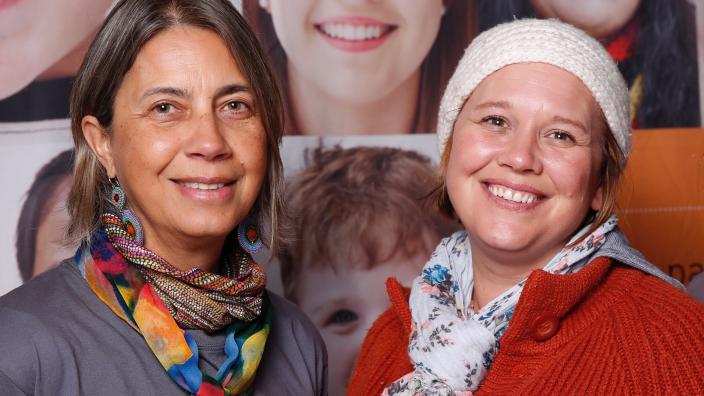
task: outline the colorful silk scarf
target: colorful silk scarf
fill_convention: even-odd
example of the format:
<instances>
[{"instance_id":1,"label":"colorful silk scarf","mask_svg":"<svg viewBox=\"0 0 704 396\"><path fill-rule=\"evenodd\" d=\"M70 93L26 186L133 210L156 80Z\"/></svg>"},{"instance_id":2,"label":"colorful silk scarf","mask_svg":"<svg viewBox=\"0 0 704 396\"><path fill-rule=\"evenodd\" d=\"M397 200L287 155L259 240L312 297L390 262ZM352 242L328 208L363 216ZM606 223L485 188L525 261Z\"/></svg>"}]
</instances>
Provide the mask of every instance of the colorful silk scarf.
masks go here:
<instances>
[{"instance_id":1,"label":"colorful silk scarf","mask_svg":"<svg viewBox=\"0 0 704 396\"><path fill-rule=\"evenodd\" d=\"M474 285L471 248L466 231L459 231L442 241L424 267L420 276L414 281L409 302L411 308L413 329L409 344L409 355L415 370L388 386L382 395L391 396L429 395L446 396L471 395L481 384L499 348L499 340L506 331L526 281L522 281L503 293L477 312L472 310L470 303ZM575 245L570 245L585 235L591 225L586 226L576 234L564 248L543 267L544 271L555 274L567 274L577 272L587 264L586 259L603 245L606 234L615 228L617 219L613 216Z\"/></svg>"},{"instance_id":2,"label":"colorful silk scarf","mask_svg":"<svg viewBox=\"0 0 704 396\"><path fill-rule=\"evenodd\" d=\"M227 276L221 276L195 268L188 271L180 271L165 260L135 241L118 217L110 213L106 213L101 218L101 223L115 249L128 261L135 264L140 273L159 295L178 324L183 328L208 330L212 332L223 328L235 320L249 322L258 317L261 311L262 297L266 281L265 273L236 242L226 244L225 251L230 250L223 256L224 270Z\"/></svg>"},{"instance_id":3,"label":"colorful silk scarf","mask_svg":"<svg viewBox=\"0 0 704 396\"><path fill-rule=\"evenodd\" d=\"M238 261L224 259L229 277L224 277L197 269L182 272L170 265L162 258L135 242L124 229L118 217L108 213L101 217L102 227L94 234L90 246L82 246L76 256L79 269L93 291L114 313L142 335L152 351L171 378L186 391L199 396L233 395L246 393L256 374L270 329L271 311L264 289L265 278L262 269L240 248ZM227 358L213 378L198 368L198 348L196 343L178 324L210 330L211 314L204 312L214 306L221 306L215 315L217 324L229 319L224 350Z\"/></svg>"}]
</instances>

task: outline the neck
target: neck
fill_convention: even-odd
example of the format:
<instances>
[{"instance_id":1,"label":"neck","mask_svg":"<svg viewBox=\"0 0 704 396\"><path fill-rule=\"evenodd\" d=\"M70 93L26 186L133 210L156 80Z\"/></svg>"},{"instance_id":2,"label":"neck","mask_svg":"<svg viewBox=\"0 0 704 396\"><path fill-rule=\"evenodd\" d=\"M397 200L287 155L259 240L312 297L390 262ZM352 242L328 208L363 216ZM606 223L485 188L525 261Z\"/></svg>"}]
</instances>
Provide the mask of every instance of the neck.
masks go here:
<instances>
[{"instance_id":1,"label":"neck","mask_svg":"<svg viewBox=\"0 0 704 396\"><path fill-rule=\"evenodd\" d=\"M290 64L288 68L289 84L289 90L293 104L293 113L297 130L292 132L311 135L350 135L373 134L406 133L413 132L420 81L420 70L416 71L413 75L388 94L371 101L363 102L351 101L332 96L305 80Z\"/></svg>"},{"instance_id":2,"label":"neck","mask_svg":"<svg viewBox=\"0 0 704 396\"><path fill-rule=\"evenodd\" d=\"M197 268L207 272L216 273L219 269L222 250L224 246L226 238L222 237L205 239L194 241L190 238L170 237L169 236L151 235L145 229L145 247L158 255L164 259L170 264L181 271L186 271Z\"/></svg>"},{"instance_id":3,"label":"neck","mask_svg":"<svg viewBox=\"0 0 704 396\"><path fill-rule=\"evenodd\" d=\"M528 277L532 271L543 268L559 251L559 247L543 254L530 256L524 255L518 255L513 252L498 252L485 248L480 241L476 241L470 236L474 282L473 293L473 299L477 307L481 308L509 289Z\"/></svg>"}]
</instances>

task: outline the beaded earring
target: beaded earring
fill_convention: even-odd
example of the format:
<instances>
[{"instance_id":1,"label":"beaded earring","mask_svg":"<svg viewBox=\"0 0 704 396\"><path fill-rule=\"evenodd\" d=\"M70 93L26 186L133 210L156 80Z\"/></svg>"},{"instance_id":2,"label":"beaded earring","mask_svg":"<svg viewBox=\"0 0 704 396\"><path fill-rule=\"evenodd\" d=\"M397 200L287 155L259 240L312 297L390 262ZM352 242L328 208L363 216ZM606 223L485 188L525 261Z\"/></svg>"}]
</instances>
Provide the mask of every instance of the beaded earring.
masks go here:
<instances>
[{"instance_id":1,"label":"beaded earring","mask_svg":"<svg viewBox=\"0 0 704 396\"><path fill-rule=\"evenodd\" d=\"M137 217L132 211L128 209L129 210L123 210L120 217L123 224L127 233L137 242L141 245L143 245L144 240L142 227Z\"/></svg>"},{"instance_id":2,"label":"beaded earring","mask_svg":"<svg viewBox=\"0 0 704 396\"><path fill-rule=\"evenodd\" d=\"M131 210L125 207L126 197L123 189L119 186L119 182L117 178L114 178L109 180L113 186L111 193L111 198L112 202L120 216L121 221L123 224L125 231L129 234L132 239L140 244L144 243L143 234L143 230L138 218Z\"/></svg>"},{"instance_id":3,"label":"beaded earring","mask_svg":"<svg viewBox=\"0 0 704 396\"><path fill-rule=\"evenodd\" d=\"M117 210L118 211L122 211L125 203L125 194L123 189L119 185L117 178L110 179L110 181L113 186L111 193L111 201Z\"/></svg>"},{"instance_id":4,"label":"beaded earring","mask_svg":"<svg viewBox=\"0 0 704 396\"><path fill-rule=\"evenodd\" d=\"M253 223L250 219L246 219L242 221L238 227L238 239L239 243L243 249L251 254L255 253L262 249L263 243L259 236L256 228Z\"/></svg>"}]
</instances>

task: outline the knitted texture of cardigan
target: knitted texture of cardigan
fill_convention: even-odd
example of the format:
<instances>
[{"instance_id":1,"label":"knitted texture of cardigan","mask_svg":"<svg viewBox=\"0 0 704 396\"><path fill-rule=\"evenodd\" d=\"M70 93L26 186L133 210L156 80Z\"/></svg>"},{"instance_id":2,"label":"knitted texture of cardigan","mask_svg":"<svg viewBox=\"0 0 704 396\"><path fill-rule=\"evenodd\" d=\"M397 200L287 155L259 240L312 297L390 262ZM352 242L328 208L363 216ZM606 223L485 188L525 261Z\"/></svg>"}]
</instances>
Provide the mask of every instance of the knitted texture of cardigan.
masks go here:
<instances>
[{"instance_id":1,"label":"knitted texture of cardigan","mask_svg":"<svg viewBox=\"0 0 704 396\"><path fill-rule=\"evenodd\" d=\"M605 257L595 259L578 273L567 275L553 275L537 269L530 275L507 331L500 341L500 349L483 383L475 394L519 394L523 395L566 394L704 394L704 306L674 286L636 269L622 266ZM348 396L378 396L388 384L413 370L407 351L411 327L411 316L408 300L409 289L404 289L395 279L388 279L387 288L392 305L372 326L363 344L347 392Z\"/></svg>"}]
</instances>

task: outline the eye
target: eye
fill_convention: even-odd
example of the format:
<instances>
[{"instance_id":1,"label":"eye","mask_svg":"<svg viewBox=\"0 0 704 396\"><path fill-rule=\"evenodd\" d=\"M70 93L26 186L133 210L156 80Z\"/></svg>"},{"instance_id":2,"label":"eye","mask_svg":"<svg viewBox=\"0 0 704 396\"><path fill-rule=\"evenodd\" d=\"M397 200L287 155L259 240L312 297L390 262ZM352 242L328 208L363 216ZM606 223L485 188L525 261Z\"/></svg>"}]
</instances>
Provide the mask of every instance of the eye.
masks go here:
<instances>
[{"instance_id":1,"label":"eye","mask_svg":"<svg viewBox=\"0 0 704 396\"><path fill-rule=\"evenodd\" d=\"M491 127L496 128L504 128L508 126L508 122L502 117L494 115L493 115L482 118L481 122Z\"/></svg>"},{"instance_id":2,"label":"eye","mask_svg":"<svg viewBox=\"0 0 704 396\"><path fill-rule=\"evenodd\" d=\"M240 111L245 110L247 109L247 105L243 102L239 101L232 101L227 103L227 105L230 110L235 111Z\"/></svg>"},{"instance_id":3,"label":"eye","mask_svg":"<svg viewBox=\"0 0 704 396\"><path fill-rule=\"evenodd\" d=\"M549 136L555 140L567 143L574 143L575 141L574 137L568 133L564 131L556 130L558 131L554 131L550 132Z\"/></svg>"},{"instance_id":4,"label":"eye","mask_svg":"<svg viewBox=\"0 0 704 396\"><path fill-rule=\"evenodd\" d=\"M223 109L227 116L235 118L242 119L250 117L253 113L252 109L250 105L244 101L240 100L233 100L228 102L224 105Z\"/></svg>"},{"instance_id":5,"label":"eye","mask_svg":"<svg viewBox=\"0 0 704 396\"><path fill-rule=\"evenodd\" d=\"M159 114L167 114L173 110L174 110L174 106L172 104L165 102L160 102L153 107L152 110Z\"/></svg>"},{"instance_id":6,"label":"eye","mask_svg":"<svg viewBox=\"0 0 704 396\"><path fill-rule=\"evenodd\" d=\"M355 321L359 319L358 315L354 312L350 310L346 309L339 309L331 314L326 321L326 325L345 325Z\"/></svg>"}]
</instances>

